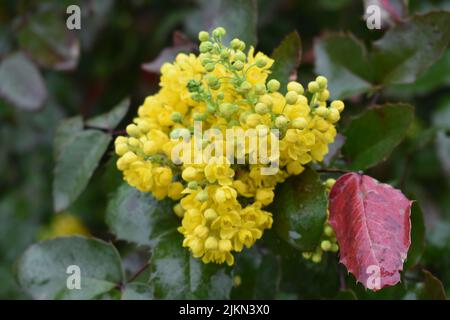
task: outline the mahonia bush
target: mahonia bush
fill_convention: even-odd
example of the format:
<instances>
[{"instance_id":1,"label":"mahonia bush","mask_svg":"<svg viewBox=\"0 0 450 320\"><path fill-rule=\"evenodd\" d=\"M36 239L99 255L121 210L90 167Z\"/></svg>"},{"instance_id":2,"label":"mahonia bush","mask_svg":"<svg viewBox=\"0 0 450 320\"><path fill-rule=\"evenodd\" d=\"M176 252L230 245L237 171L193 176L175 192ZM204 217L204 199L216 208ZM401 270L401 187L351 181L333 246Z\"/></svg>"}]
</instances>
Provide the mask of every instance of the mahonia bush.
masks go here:
<instances>
[{"instance_id":1,"label":"mahonia bush","mask_svg":"<svg viewBox=\"0 0 450 320\"><path fill-rule=\"evenodd\" d=\"M251 47L245 54L245 42L234 38L227 47L222 40L226 31L219 26L210 34L204 31L199 33L199 55L189 54L179 54L173 63L166 63L161 68L160 91L154 95L147 97L138 110L138 115L126 129L128 136L119 136L115 141L115 151L120 156L116 165L122 172L127 183L143 192L149 192L157 199L169 198L178 201L173 210L181 219L181 225L178 229L184 236L183 246L188 247L194 257L201 258L203 262L234 264L234 253L250 247L262 236L265 229L272 228L273 214L263 209L273 202L275 186L290 176L301 174L308 163L322 161L336 135L336 125L344 108L342 101L334 101L328 106L329 94L326 77L320 76L308 84L306 91L300 83L293 81L288 83L286 95L280 93L280 82L275 79L268 80L274 60ZM337 247L331 227L326 225L322 243L317 253L306 253L319 263L323 251L336 251ZM247 140L239 146L241 154L237 154L235 145L230 143L249 129L257 131L257 139L266 138L268 142L265 150L260 150L259 144ZM203 131L210 129L222 134L223 139L213 139L195 135L195 127L199 122ZM193 155L197 151L210 155L197 162ZM273 174L264 174L264 169L269 169L269 163L278 165ZM174 151L181 143L183 147L179 157L174 157ZM231 130L235 135L226 135Z\"/></svg>"}]
</instances>

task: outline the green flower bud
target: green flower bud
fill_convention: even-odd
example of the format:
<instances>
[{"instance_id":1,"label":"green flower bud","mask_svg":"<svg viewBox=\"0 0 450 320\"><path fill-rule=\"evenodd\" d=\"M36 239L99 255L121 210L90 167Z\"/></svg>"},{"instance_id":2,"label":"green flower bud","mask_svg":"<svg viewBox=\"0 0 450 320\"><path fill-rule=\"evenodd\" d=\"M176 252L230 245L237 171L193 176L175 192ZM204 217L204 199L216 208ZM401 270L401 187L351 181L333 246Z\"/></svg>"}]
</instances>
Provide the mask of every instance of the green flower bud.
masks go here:
<instances>
[{"instance_id":1,"label":"green flower bud","mask_svg":"<svg viewBox=\"0 0 450 320\"><path fill-rule=\"evenodd\" d=\"M207 72L211 72L215 69L215 65L213 63L209 63L205 65L205 69Z\"/></svg>"},{"instance_id":2,"label":"green flower bud","mask_svg":"<svg viewBox=\"0 0 450 320\"><path fill-rule=\"evenodd\" d=\"M230 103L223 103L219 106L219 110L222 115L227 118L231 117L231 116L234 112L238 110L238 106L234 105Z\"/></svg>"},{"instance_id":3,"label":"green flower bud","mask_svg":"<svg viewBox=\"0 0 450 320\"><path fill-rule=\"evenodd\" d=\"M337 252L339 250L339 246L335 243L333 243L331 248L331 252Z\"/></svg>"},{"instance_id":4,"label":"green flower bud","mask_svg":"<svg viewBox=\"0 0 450 320\"><path fill-rule=\"evenodd\" d=\"M217 99L219 100L223 100L224 98L224 94L225 93L221 92L217 94Z\"/></svg>"},{"instance_id":5,"label":"green flower bud","mask_svg":"<svg viewBox=\"0 0 450 320\"><path fill-rule=\"evenodd\" d=\"M218 78L213 75L208 75L205 77L207 82L209 86L213 86L217 84L219 82Z\"/></svg>"},{"instance_id":6,"label":"green flower bud","mask_svg":"<svg viewBox=\"0 0 450 320\"><path fill-rule=\"evenodd\" d=\"M315 112L318 116L325 117L326 117L328 113L328 109L326 107L322 106L320 107L318 107L315 111Z\"/></svg>"},{"instance_id":7,"label":"green flower bud","mask_svg":"<svg viewBox=\"0 0 450 320\"><path fill-rule=\"evenodd\" d=\"M237 61L245 62L246 60L246 55L241 51L237 51L234 57Z\"/></svg>"},{"instance_id":8,"label":"green flower bud","mask_svg":"<svg viewBox=\"0 0 450 320\"><path fill-rule=\"evenodd\" d=\"M289 121L288 120L285 116L281 115L282 116L278 116L275 120L275 123L276 127L281 128L285 128L288 124Z\"/></svg>"},{"instance_id":9,"label":"green flower bud","mask_svg":"<svg viewBox=\"0 0 450 320\"><path fill-rule=\"evenodd\" d=\"M188 184L188 188L192 190L196 190L198 188L198 184L197 181L190 181Z\"/></svg>"},{"instance_id":10,"label":"green flower bud","mask_svg":"<svg viewBox=\"0 0 450 320\"><path fill-rule=\"evenodd\" d=\"M326 225L324 229L324 234L328 237L334 237L335 235L333 230L331 226L330 225Z\"/></svg>"},{"instance_id":11,"label":"green flower bud","mask_svg":"<svg viewBox=\"0 0 450 320\"><path fill-rule=\"evenodd\" d=\"M204 41L206 42L202 42L199 47L199 51L202 53L210 52L209 51L213 49L213 44L209 41Z\"/></svg>"},{"instance_id":12,"label":"green flower bud","mask_svg":"<svg viewBox=\"0 0 450 320\"><path fill-rule=\"evenodd\" d=\"M304 90L303 86L299 83L295 81L292 81L288 83L287 88L288 91L294 91L298 93L299 94L303 94L304 92Z\"/></svg>"},{"instance_id":13,"label":"green flower bud","mask_svg":"<svg viewBox=\"0 0 450 320\"><path fill-rule=\"evenodd\" d=\"M297 118L295 118L292 122L292 127L296 129L302 129L306 128L307 124L307 122L305 118L301 117Z\"/></svg>"},{"instance_id":14,"label":"green flower bud","mask_svg":"<svg viewBox=\"0 0 450 320\"><path fill-rule=\"evenodd\" d=\"M262 115L268 113L269 111L269 107L265 104L261 102L258 102L255 106L255 112Z\"/></svg>"},{"instance_id":15,"label":"green flower bud","mask_svg":"<svg viewBox=\"0 0 450 320\"><path fill-rule=\"evenodd\" d=\"M202 121L206 120L206 114L202 113L194 113L193 118L196 121Z\"/></svg>"},{"instance_id":16,"label":"green flower bud","mask_svg":"<svg viewBox=\"0 0 450 320\"><path fill-rule=\"evenodd\" d=\"M200 89L198 88L202 85L197 81L192 79L187 82L187 85L188 91L192 93L192 92L196 92Z\"/></svg>"},{"instance_id":17,"label":"green flower bud","mask_svg":"<svg viewBox=\"0 0 450 320\"><path fill-rule=\"evenodd\" d=\"M219 38L223 37L224 35L225 37L226 31L223 27L217 27L219 28L215 28L212 33L214 37Z\"/></svg>"},{"instance_id":18,"label":"green flower bud","mask_svg":"<svg viewBox=\"0 0 450 320\"><path fill-rule=\"evenodd\" d=\"M266 59L260 58L256 60L256 66L259 68L264 68L267 64L267 63Z\"/></svg>"},{"instance_id":19,"label":"green flower bud","mask_svg":"<svg viewBox=\"0 0 450 320\"><path fill-rule=\"evenodd\" d=\"M199 192L196 196L196 200L201 201L199 202L204 202L208 200L208 192L205 190L203 190Z\"/></svg>"},{"instance_id":20,"label":"green flower bud","mask_svg":"<svg viewBox=\"0 0 450 320\"><path fill-rule=\"evenodd\" d=\"M325 251L330 251L332 246L331 242L328 240L323 240L320 245L322 250Z\"/></svg>"},{"instance_id":21,"label":"green flower bud","mask_svg":"<svg viewBox=\"0 0 450 320\"><path fill-rule=\"evenodd\" d=\"M316 263L320 263L322 259L322 252L318 253L314 253L311 258L312 262Z\"/></svg>"},{"instance_id":22,"label":"green flower bud","mask_svg":"<svg viewBox=\"0 0 450 320\"><path fill-rule=\"evenodd\" d=\"M308 91L312 93L316 93L317 92L321 89L320 88L319 84L315 81L311 81L310 83L309 81L308 87Z\"/></svg>"},{"instance_id":23,"label":"green flower bud","mask_svg":"<svg viewBox=\"0 0 450 320\"><path fill-rule=\"evenodd\" d=\"M240 126L240 122L237 120L233 119L229 121L228 126L230 128L234 127L235 126Z\"/></svg>"},{"instance_id":24,"label":"green flower bud","mask_svg":"<svg viewBox=\"0 0 450 320\"><path fill-rule=\"evenodd\" d=\"M247 82L249 81L246 81L242 82L242 83L239 88L241 91L246 92L250 91L252 87L251 83Z\"/></svg>"},{"instance_id":25,"label":"green flower bud","mask_svg":"<svg viewBox=\"0 0 450 320\"><path fill-rule=\"evenodd\" d=\"M177 129L173 129L170 133L170 138L173 139L178 139L180 136L180 128L175 128Z\"/></svg>"},{"instance_id":26,"label":"green flower bud","mask_svg":"<svg viewBox=\"0 0 450 320\"><path fill-rule=\"evenodd\" d=\"M220 57L223 59L227 59L229 57L229 53L227 49L222 49L220 52Z\"/></svg>"},{"instance_id":27,"label":"green flower bud","mask_svg":"<svg viewBox=\"0 0 450 320\"><path fill-rule=\"evenodd\" d=\"M245 49L246 45L244 41L240 41L240 45L239 49L242 51Z\"/></svg>"},{"instance_id":28,"label":"green flower bud","mask_svg":"<svg viewBox=\"0 0 450 320\"><path fill-rule=\"evenodd\" d=\"M308 259L310 259L312 257L312 253L310 252L303 252L302 254L303 258Z\"/></svg>"},{"instance_id":29,"label":"green flower bud","mask_svg":"<svg viewBox=\"0 0 450 320\"><path fill-rule=\"evenodd\" d=\"M191 133L189 129L181 128L179 130L179 137L182 137L183 139L187 139L191 137Z\"/></svg>"},{"instance_id":30,"label":"green flower bud","mask_svg":"<svg viewBox=\"0 0 450 320\"><path fill-rule=\"evenodd\" d=\"M274 79L270 80L267 84L267 89L271 92L275 92L279 90L280 86L280 82Z\"/></svg>"},{"instance_id":31,"label":"green flower bud","mask_svg":"<svg viewBox=\"0 0 450 320\"><path fill-rule=\"evenodd\" d=\"M198 39L202 42L208 41L209 39L209 33L205 31L200 31L198 35Z\"/></svg>"},{"instance_id":32,"label":"green flower bud","mask_svg":"<svg viewBox=\"0 0 450 320\"><path fill-rule=\"evenodd\" d=\"M296 103L298 99L298 95L297 92L293 91L288 91L285 97L288 104L292 105Z\"/></svg>"},{"instance_id":33,"label":"green flower bud","mask_svg":"<svg viewBox=\"0 0 450 320\"><path fill-rule=\"evenodd\" d=\"M244 63L241 61L236 61L233 63L233 67L238 71L242 70L244 66Z\"/></svg>"},{"instance_id":34,"label":"green flower bud","mask_svg":"<svg viewBox=\"0 0 450 320\"><path fill-rule=\"evenodd\" d=\"M216 105L212 104L208 104L207 106L207 110L208 112L213 113L215 112L217 108Z\"/></svg>"},{"instance_id":35,"label":"green flower bud","mask_svg":"<svg viewBox=\"0 0 450 320\"><path fill-rule=\"evenodd\" d=\"M175 122L179 122L178 123L182 121L182 116L180 112L173 112L171 115L171 120Z\"/></svg>"},{"instance_id":36,"label":"green flower bud","mask_svg":"<svg viewBox=\"0 0 450 320\"><path fill-rule=\"evenodd\" d=\"M265 93L266 93L266 89L264 84L259 83L254 86L254 88L255 92L259 95L261 95Z\"/></svg>"},{"instance_id":37,"label":"green flower bud","mask_svg":"<svg viewBox=\"0 0 450 320\"><path fill-rule=\"evenodd\" d=\"M317 84L318 82L319 87L323 89L326 88L327 84L327 79L323 76L318 76L316 79Z\"/></svg>"},{"instance_id":38,"label":"green flower bud","mask_svg":"<svg viewBox=\"0 0 450 320\"><path fill-rule=\"evenodd\" d=\"M230 43L231 48L235 50L239 50L239 49L241 46L241 41L239 39L235 38L236 39L233 39Z\"/></svg>"}]
</instances>

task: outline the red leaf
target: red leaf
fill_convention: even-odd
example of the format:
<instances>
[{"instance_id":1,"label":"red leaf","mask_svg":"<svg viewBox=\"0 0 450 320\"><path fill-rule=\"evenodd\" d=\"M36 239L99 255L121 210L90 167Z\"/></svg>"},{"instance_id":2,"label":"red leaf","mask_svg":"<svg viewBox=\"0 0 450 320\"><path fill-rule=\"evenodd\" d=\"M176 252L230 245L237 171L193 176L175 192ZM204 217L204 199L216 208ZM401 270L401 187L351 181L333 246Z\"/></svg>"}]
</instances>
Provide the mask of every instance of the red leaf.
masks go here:
<instances>
[{"instance_id":1,"label":"red leaf","mask_svg":"<svg viewBox=\"0 0 450 320\"><path fill-rule=\"evenodd\" d=\"M400 274L411 242L410 237L410 211L412 203L398 190L389 185L380 183L376 180L368 176L355 173L347 173L337 180L330 193L329 207L330 215L330 222L335 232L340 248L340 260L347 268L365 287L376 291L386 286L392 286L400 281Z\"/></svg>"}]
</instances>

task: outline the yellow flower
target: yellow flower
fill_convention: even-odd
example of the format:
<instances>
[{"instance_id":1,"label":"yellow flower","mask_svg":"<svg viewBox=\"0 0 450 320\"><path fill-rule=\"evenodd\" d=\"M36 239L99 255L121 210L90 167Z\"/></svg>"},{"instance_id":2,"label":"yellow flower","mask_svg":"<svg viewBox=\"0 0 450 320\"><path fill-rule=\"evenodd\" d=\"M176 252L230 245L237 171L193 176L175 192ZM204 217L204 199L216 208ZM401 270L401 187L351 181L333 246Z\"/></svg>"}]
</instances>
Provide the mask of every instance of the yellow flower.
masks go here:
<instances>
[{"instance_id":1,"label":"yellow flower","mask_svg":"<svg viewBox=\"0 0 450 320\"><path fill-rule=\"evenodd\" d=\"M209 183L213 183L217 181L221 185L232 185L232 178L234 175L234 170L230 168L230 164L229 160L224 157L218 158L213 157L209 161L204 170L205 176Z\"/></svg>"}]
</instances>

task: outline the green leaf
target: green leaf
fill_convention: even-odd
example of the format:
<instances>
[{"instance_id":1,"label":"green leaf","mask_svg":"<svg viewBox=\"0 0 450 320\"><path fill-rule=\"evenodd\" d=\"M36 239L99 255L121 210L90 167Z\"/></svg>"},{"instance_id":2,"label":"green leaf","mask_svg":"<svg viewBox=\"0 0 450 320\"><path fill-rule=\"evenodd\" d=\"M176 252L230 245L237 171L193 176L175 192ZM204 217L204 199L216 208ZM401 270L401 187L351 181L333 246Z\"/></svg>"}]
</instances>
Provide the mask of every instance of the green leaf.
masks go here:
<instances>
[{"instance_id":1,"label":"green leaf","mask_svg":"<svg viewBox=\"0 0 450 320\"><path fill-rule=\"evenodd\" d=\"M337 34L330 34L321 38L315 43L316 65L315 73L325 75L328 79L332 98L342 98L371 90L372 86L411 83L438 61L448 45L450 34L450 29L446 26L450 25L450 12L433 12L422 15L417 15L387 31L381 39L373 43L372 50L368 53L364 45L351 35Z\"/></svg>"},{"instance_id":2,"label":"green leaf","mask_svg":"<svg viewBox=\"0 0 450 320\"><path fill-rule=\"evenodd\" d=\"M86 130L78 133L63 146L60 153L57 158L54 172L53 191L53 197L54 209L58 212L67 208L81 193L87 185L89 180L111 141L111 136L99 131L93 130Z\"/></svg>"},{"instance_id":3,"label":"green leaf","mask_svg":"<svg viewBox=\"0 0 450 320\"><path fill-rule=\"evenodd\" d=\"M302 49L301 40L299 35L296 30L286 36L280 44L276 47L271 56L271 58L275 61L271 69L270 78L276 79L280 82L282 91L286 92L286 87L290 79L290 78L297 79L297 70L300 65L301 59Z\"/></svg>"},{"instance_id":4,"label":"green leaf","mask_svg":"<svg viewBox=\"0 0 450 320\"><path fill-rule=\"evenodd\" d=\"M30 111L38 110L43 106L47 98L47 90L43 79L39 71L33 63L22 53L15 53L2 60L0 64L0 96L13 105L18 108Z\"/></svg>"},{"instance_id":5,"label":"green leaf","mask_svg":"<svg viewBox=\"0 0 450 320\"><path fill-rule=\"evenodd\" d=\"M419 291L418 296L420 299L435 300L446 300L446 294L442 282L428 271L426 270L422 270L425 277L425 281L424 281L423 285Z\"/></svg>"},{"instance_id":6,"label":"green leaf","mask_svg":"<svg viewBox=\"0 0 450 320\"><path fill-rule=\"evenodd\" d=\"M441 164L443 170L447 176L450 176L450 97L445 97L440 103L437 110L433 116L433 124L436 129L438 129L436 140L436 147L438 158Z\"/></svg>"},{"instance_id":7,"label":"green leaf","mask_svg":"<svg viewBox=\"0 0 450 320\"><path fill-rule=\"evenodd\" d=\"M357 300L357 297L354 291L350 289L345 289L339 291L335 298L337 300Z\"/></svg>"},{"instance_id":8,"label":"green leaf","mask_svg":"<svg viewBox=\"0 0 450 320\"><path fill-rule=\"evenodd\" d=\"M416 265L419 261L424 251L425 245L425 230L424 219L422 211L418 203L414 202L411 209L411 245L408 251L407 259L404 266L404 271Z\"/></svg>"},{"instance_id":9,"label":"green leaf","mask_svg":"<svg viewBox=\"0 0 450 320\"><path fill-rule=\"evenodd\" d=\"M449 44L450 32L450 12L432 12L427 14L414 16L406 22L398 25L387 32L384 37L374 43L373 46L372 59L374 75L377 82L385 84L411 83L415 81L417 77L429 68L433 63L439 59Z\"/></svg>"},{"instance_id":10,"label":"green leaf","mask_svg":"<svg viewBox=\"0 0 450 320\"><path fill-rule=\"evenodd\" d=\"M109 130L113 130L121 121L124 118L128 111L130 103L130 99L126 98L119 103L110 111L104 114L97 116L86 121L86 125L98 128Z\"/></svg>"},{"instance_id":11,"label":"green leaf","mask_svg":"<svg viewBox=\"0 0 450 320\"><path fill-rule=\"evenodd\" d=\"M232 299L275 299L278 293L281 277L281 270L279 258L271 252L261 252L263 251L255 246L248 250L246 250L238 255L236 259L236 264L234 268L234 277L240 279L240 284L233 288L232 293Z\"/></svg>"},{"instance_id":12,"label":"green leaf","mask_svg":"<svg viewBox=\"0 0 450 320\"><path fill-rule=\"evenodd\" d=\"M58 126L56 130L53 144L54 152L54 158L56 159L63 149L64 145L69 142L73 140L79 132L83 130L83 121L81 116L74 116L76 117L69 118L62 121Z\"/></svg>"},{"instance_id":13,"label":"green leaf","mask_svg":"<svg viewBox=\"0 0 450 320\"><path fill-rule=\"evenodd\" d=\"M149 285L145 283L141 283L136 282L128 284L127 284L121 298L123 300L152 300L153 298L153 288Z\"/></svg>"},{"instance_id":14,"label":"green leaf","mask_svg":"<svg viewBox=\"0 0 450 320\"><path fill-rule=\"evenodd\" d=\"M287 180L278 186L275 193L276 195L271 211L274 212L274 229L279 236L297 249L304 251L313 251L318 244L323 231L324 224L326 219L328 201L324 186L321 182L317 173L311 169L307 168L301 175L292 177Z\"/></svg>"},{"instance_id":15,"label":"green leaf","mask_svg":"<svg viewBox=\"0 0 450 320\"><path fill-rule=\"evenodd\" d=\"M80 45L75 33L67 28L65 24L65 18L56 14L50 10L29 16L18 31L18 41L20 46L25 52L29 53L36 62L43 66L53 68L57 70L71 70L75 68L78 62L80 50Z\"/></svg>"},{"instance_id":16,"label":"green leaf","mask_svg":"<svg viewBox=\"0 0 450 320\"><path fill-rule=\"evenodd\" d=\"M34 299L92 299L101 294L109 291L122 282L124 278L120 257L114 246L97 239L88 239L80 237L65 237L38 243L31 246L19 259L16 266L17 279L21 287ZM81 289L68 289L67 285L71 280L70 276L76 275L73 271L68 273L68 266L77 265L80 269Z\"/></svg>"},{"instance_id":17,"label":"green leaf","mask_svg":"<svg viewBox=\"0 0 450 320\"><path fill-rule=\"evenodd\" d=\"M247 48L256 44L257 8L257 0L196 0L199 5L199 9L188 15L185 21L186 27L191 34L196 35L202 29L210 31L217 27L224 27L227 33L223 41L228 42L234 38L238 38L242 40L247 44Z\"/></svg>"},{"instance_id":18,"label":"green leaf","mask_svg":"<svg viewBox=\"0 0 450 320\"><path fill-rule=\"evenodd\" d=\"M315 73L327 77L331 96L334 99L341 99L345 97L368 91L372 86L370 82L371 76L371 69L368 56L366 49L362 43L352 35L340 34L331 34L323 37L316 41L314 48L316 58Z\"/></svg>"},{"instance_id":19,"label":"green leaf","mask_svg":"<svg viewBox=\"0 0 450 320\"><path fill-rule=\"evenodd\" d=\"M231 269L223 265L211 264L204 264L201 260L193 258L187 249L182 247L182 235L175 231L166 235L164 241L162 241L154 248L151 260L151 272L150 283L154 288L154 292L155 298L162 299L228 299L232 286L232 279L230 275Z\"/></svg>"},{"instance_id":20,"label":"green leaf","mask_svg":"<svg viewBox=\"0 0 450 320\"><path fill-rule=\"evenodd\" d=\"M367 110L357 117L352 120L344 132L346 139L343 149L343 154L350 162L348 168L352 170L363 170L373 166L386 159L392 151L404 138L413 120L414 115L414 111L413 107L407 104L384 104Z\"/></svg>"},{"instance_id":21,"label":"green leaf","mask_svg":"<svg viewBox=\"0 0 450 320\"><path fill-rule=\"evenodd\" d=\"M154 246L168 233L174 232L179 224L172 210L173 203L169 200L158 201L149 194L141 192L125 183L119 187L115 194L109 201L107 211L106 221L113 233L120 239L132 242L141 245L149 245Z\"/></svg>"}]
</instances>

